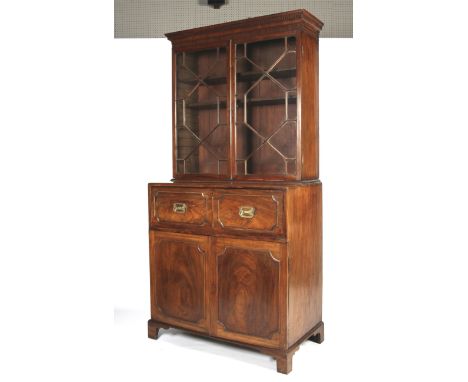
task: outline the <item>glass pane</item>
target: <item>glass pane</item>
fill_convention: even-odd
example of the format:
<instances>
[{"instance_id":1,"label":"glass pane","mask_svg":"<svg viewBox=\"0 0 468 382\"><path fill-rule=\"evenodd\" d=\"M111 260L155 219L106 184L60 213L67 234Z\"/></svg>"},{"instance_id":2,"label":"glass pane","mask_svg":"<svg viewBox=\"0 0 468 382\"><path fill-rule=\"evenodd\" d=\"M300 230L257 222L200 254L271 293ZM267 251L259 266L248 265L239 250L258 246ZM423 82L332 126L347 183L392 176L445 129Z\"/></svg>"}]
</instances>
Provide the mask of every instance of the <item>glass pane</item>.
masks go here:
<instances>
[{"instance_id":1,"label":"glass pane","mask_svg":"<svg viewBox=\"0 0 468 382\"><path fill-rule=\"evenodd\" d=\"M297 136L296 77L296 44L294 36L280 39L250 43L238 44L236 48L236 110L235 114L237 139L236 165L237 175L253 175L257 174L272 175L296 175Z\"/></svg>"},{"instance_id":2,"label":"glass pane","mask_svg":"<svg viewBox=\"0 0 468 382\"><path fill-rule=\"evenodd\" d=\"M176 115L176 170L178 174L227 174L227 166L229 150L229 132L226 107L227 95L226 75L227 71L226 52L225 47L195 52L181 52L176 54L176 97L175 101Z\"/></svg>"}]
</instances>

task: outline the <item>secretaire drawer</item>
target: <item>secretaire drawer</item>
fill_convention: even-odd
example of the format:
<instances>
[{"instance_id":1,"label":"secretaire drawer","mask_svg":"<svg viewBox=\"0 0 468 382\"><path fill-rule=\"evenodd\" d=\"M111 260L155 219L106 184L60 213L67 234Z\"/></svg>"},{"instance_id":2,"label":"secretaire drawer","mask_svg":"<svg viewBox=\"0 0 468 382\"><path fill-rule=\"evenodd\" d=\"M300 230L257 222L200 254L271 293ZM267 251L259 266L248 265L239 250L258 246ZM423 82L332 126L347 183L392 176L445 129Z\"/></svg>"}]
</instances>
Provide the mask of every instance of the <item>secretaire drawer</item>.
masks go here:
<instances>
[{"instance_id":1,"label":"secretaire drawer","mask_svg":"<svg viewBox=\"0 0 468 382\"><path fill-rule=\"evenodd\" d=\"M234 231L237 233L255 233L280 234L284 234L284 219L283 192L270 190L250 190L233 190L219 191L214 193L214 226L217 231Z\"/></svg>"},{"instance_id":2,"label":"secretaire drawer","mask_svg":"<svg viewBox=\"0 0 468 382\"><path fill-rule=\"evenodd\" d=\"M209 193L201 190L193 189L184 189L158 188L155 187L150 189L150 226L153 227L205 227L209 228L211 221L211 198Z\"/></svg>"}]
</instances>

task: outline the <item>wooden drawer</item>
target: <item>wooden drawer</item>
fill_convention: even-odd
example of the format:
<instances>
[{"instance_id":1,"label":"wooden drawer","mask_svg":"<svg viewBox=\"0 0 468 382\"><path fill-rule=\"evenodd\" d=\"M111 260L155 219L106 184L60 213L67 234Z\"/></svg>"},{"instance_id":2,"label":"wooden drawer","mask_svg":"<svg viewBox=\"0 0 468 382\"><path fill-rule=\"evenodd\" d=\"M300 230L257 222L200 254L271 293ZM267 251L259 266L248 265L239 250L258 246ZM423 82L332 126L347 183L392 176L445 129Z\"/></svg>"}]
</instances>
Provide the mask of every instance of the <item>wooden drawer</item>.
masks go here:
<instances>
[{"instance_id":1,"label":"wooden drawer","mask_svg":"<svg viewBox=\"0 0 468 382\"><path fill-rule=\"evenodd\" d=\"M219 191L214 193L214 226L216 231L221 232L230 231L238 233L258 233L280 235L284 234L284 213L283 192L270 190L233 190Z\"/></svg>"},{"instance_id":2,"label":"wooden drawer","mask_svg":"<svg viewBox=\"0 0 468 382\"><path fill-rule=\"evenodd\" d=\"M211 218L211 201L210 194L201 190L191 189L157 188L153 187L150 191L150 227L197 227L201 228L203 227L210 228Z\"/></svg>"}]
</instances>

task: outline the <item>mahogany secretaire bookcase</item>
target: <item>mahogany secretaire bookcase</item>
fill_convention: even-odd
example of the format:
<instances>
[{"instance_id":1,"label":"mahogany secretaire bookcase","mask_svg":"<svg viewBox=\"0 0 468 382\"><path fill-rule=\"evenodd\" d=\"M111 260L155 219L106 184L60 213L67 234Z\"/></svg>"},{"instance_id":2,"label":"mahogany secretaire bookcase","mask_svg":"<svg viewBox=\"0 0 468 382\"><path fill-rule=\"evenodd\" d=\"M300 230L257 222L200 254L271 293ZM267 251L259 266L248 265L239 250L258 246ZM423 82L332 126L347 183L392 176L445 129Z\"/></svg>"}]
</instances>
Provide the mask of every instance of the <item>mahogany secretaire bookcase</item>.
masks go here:
<instances>
[{"instance_id":1,"label":"mahogany secretaire bookcase","mask_svg":"<svg viewBox=\"0 0 468 382\"><path fill-rule=\"evenodd\" d=\"M159 329L174 327L256 349L275 357L279 373L291 372L293 354L305 339L320 343L324 340L322 316L322 237L321 184L318 178L318 38L322 23L304 9L167 34L173 46L173 183L149 184L149 214L151 317L148 323L149 338L157 338Z\"/></svg>"}]
</instances>

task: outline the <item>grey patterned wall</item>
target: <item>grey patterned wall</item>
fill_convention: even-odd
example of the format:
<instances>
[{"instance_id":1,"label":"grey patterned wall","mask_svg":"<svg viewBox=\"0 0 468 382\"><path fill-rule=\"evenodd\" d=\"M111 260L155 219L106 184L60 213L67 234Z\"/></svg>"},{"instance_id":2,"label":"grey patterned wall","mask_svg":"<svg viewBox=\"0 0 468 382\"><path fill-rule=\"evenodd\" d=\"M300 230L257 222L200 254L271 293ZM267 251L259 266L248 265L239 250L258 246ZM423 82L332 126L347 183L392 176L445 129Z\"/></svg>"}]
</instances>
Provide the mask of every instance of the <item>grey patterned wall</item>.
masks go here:
<instances>
[{"instance_id":1,"label":"grey patterned wall","mask_svg":"<svg viewBox=\"0 0 468 382\"><path fill-rule=\"evenodd\" d=\"M251 17L281 12L301 8L306 9L325 23L320 37L353 37L353 0L347 0L334 1L292 0L228 0L226 5L217 10L207 5L207 0L114 0L114 37L119 38L145 38L164 37L165 33Z\"/></svg>"}]
</instances>

